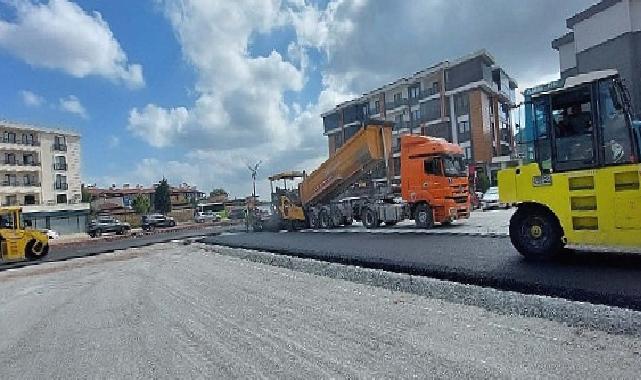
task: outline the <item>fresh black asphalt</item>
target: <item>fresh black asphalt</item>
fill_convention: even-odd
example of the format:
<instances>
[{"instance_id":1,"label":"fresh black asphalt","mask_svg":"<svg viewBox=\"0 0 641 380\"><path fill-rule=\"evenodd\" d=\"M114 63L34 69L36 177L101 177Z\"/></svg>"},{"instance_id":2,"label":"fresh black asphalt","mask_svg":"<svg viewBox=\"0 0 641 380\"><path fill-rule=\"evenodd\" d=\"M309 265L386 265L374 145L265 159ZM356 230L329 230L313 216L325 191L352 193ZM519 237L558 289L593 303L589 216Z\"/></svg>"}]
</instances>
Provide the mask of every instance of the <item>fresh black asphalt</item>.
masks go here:
<instances>
[{"instance_id":1,"label":"fresh black asphalt","mask_svg":"<svg viewBox=\"0 0 641 380\"><path fill-rule=\"evenodd\" d=\"M526 293L551 296L641 310L641 256L607 253L583 252L569 252L561 258L553 261L539 262L526 261L515 251L508 238L495 238L409 234L319 233L240 233L206 237L203 242L231 247L261 250L289 255L395 271Z\"/></svg>"}]
</instances>

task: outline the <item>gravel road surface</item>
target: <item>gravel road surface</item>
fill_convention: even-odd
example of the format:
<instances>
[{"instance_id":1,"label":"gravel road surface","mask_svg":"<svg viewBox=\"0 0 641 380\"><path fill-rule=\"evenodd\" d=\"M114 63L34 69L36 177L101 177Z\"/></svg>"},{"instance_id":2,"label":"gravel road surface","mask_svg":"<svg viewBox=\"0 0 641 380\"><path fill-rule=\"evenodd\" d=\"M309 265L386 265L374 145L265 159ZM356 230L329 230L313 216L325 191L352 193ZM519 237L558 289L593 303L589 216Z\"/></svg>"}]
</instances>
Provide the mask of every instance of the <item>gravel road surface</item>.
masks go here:
<instances>
[{"instance_id":1,"label":"gravel road surface","mask_svg":"<svg viewBox=\"0 0 641 380\"><path fill-rule=\"evenodd\" d=\"M220 255L195 245L165 243L97 256L0 272L0 372L4 378L300 378L390 377L397 378L453 377L460 378L637 378L641 370L640 338L630 335L613 335L539 319L495 314L483 309L270 266Z\"/></svg>"},{"instance_id":2,"label":"gravel road surface","mask_svg":"<svg viewBox=\"0 0 641 380\"><path fill-rule=\"evenodd\" d=\"M206 243L270 251L303 257L340 262L422 275L531 294L549 295L574 300L626 307L641 311L641 255L635 255L577 252L555 262L527 262L514 249L507 238L490 238L459 236L373 234L351 233L299 233L250 233L226 234L205 238Z\"/></svg>"}]
</instances>

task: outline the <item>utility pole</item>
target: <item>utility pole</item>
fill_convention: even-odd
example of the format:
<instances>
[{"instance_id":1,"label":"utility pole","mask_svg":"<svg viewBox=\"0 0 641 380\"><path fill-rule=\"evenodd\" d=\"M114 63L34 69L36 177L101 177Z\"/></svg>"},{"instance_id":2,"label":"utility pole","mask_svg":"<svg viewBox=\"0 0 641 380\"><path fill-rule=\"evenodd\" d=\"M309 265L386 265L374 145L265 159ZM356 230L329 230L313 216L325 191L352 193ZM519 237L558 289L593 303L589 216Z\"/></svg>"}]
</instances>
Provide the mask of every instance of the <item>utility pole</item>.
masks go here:
<instances>
[{"instance_id":1,"label":"utility pole","mask_svg":"<svg viewBox=\"0 0 641 380\"><path fill-rule=\"evenodd\" d=\"M252 221L255 216L256 202L256 175L262 161L259 160L254 166L248 165L248 169L250 170L252 178L253 185L252 196L253 207L252 214ZM250 212L248 204L247 206L246 204L247 214L249 217ZM249 225L249 223L246 223L246 228L248 231ZM249 222L249 220L246 221Z\"/></svg>"}]
</instances>

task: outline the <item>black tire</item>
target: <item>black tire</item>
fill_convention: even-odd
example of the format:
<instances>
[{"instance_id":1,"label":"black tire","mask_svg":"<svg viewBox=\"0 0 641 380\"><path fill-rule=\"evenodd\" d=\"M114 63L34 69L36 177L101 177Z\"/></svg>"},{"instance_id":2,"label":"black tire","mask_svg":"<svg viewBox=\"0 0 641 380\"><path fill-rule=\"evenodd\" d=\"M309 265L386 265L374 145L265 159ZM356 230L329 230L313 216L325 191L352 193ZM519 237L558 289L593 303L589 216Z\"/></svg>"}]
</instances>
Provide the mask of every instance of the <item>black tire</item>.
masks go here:
<instances>
[{"instance_id":1,"label":"black tire","mask_svg":"<svg viewBox=\"0 0 641 380\"><path fill-rule=\"evenodd\" d=\"M351 226L353 223L353 219L344 219L343 224L345 226Z\"/></svg>"},{"instance_id":2,"label":"black tire","mask_svg":"<svg viewBox=\"0 0 641 380\"><path fill-rule=\"evenodd\" d=\"M318 220L319 218L319 225L321 229L328 229L332 228L332 224L330 216L326 209L322 209L319 213Z\"/></svg>"},{"instance_id":3,"label":"black tire","mask_svg":"<svg viewBox=\"0 0 641 380\"><path fill-rule=\"evenodd\" d=\"M378 216L375 211L369 208L365 208L367 209L363 209L362 218L363 225L368 229L371 229L376 228L380 226L380 220L378 220Z\"/></svg>"},{"instance_id":4,"label":"black tire","mask_svg":"<svg viewBox=\"0 0 641 380\"><path fill-rule=\"evenodd\" d=\"M385 222L385 225L391 227L397 225L397 221L389 221Z\"/></svg>"},{"instance_id":5,"label":"black tire","mask_svg":"<svg viewBox=\"0 0 641 380\"><path fill-rule=\"evenodd\" d=\"M47 256L49 251L49 247L48 244L44 244L34 239L29 241L25 247L25 257L30 260L39 260Z\"/></svg>"},{"instance_id":6,"label":"black tire","mask_svg":"<svg viewBox=\"0 0 641 380\"><path fill-rule=\"evenodd\" d=\"M125 230L123 229L125 228L121 228L117 230L116 233L118 235L123 235Z\"/></svg>"},{"instance_id":7,"label":"black tire","mask_svg":"<svg viewBox=\"0 0 641 380\"><path fill-rule=\"evenodd\" d=\"M170 227L174 227L176 226L176 222L174 221L170 221L169 226Z\"/></svg>"},{"instance_id":8,"label":"black tire","mask_svg":"<svg viewBox=\"0 0 641 380\"><path fill-rule=\"evenodd\" d=\"M517 211L511 216L509 228L510 240L519 253L528 259L540 260L549 259L562 253L565 244L563 240L564 232L556 216L546 207L533 205L527 205L518 207Z\"/></svg>"},{"instance_id":9,"label":"black tire","mask_svg":"<svg viewBox=\"0 0 641 380\"><path fill-rule=\"evenodd\" d=\"M434 225L434 221L433 212L431 208L426 204L421 204L416 207L416 209L414 217L416 225L420 228L427 229L431 229Z\"/></svg>"},{"instance_id":10,"label":"black tire","mask_svg":"<svg viewBox=\"0 0 641 380\"><path fill-rule=\"evenodd\" d=\"M451 226L452 224L452 222L450 221L442 221L441 224L443 226Z\"/></svg>"}]
</instances>

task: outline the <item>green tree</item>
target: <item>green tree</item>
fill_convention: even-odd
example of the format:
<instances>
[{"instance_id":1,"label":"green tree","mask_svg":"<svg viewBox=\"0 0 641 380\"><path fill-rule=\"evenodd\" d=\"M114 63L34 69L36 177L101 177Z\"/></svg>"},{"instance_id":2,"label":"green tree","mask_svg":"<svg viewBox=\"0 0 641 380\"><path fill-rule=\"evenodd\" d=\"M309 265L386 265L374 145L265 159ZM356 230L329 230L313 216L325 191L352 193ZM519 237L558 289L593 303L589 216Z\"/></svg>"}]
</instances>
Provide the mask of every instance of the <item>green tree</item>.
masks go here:
<instances>
[{"instance_id":1,"label":"green tree","mask_svg":"<svg viewBox=\"0 0 641 380\"><path fill-rule=\"evenodd\" d=\"M156 211L165 214L171 211L171 204L170 189L166 179L164 177L159 183L155 190L154 203L154 207Z\"/></svg>"},{"instance_id":2,"label":"green tree","mask_svg":"<svg viewBox=\"0 0 641 380\"><path fill-rule=\"evenodd\" d=\"M90 194L88 190L84 184L82 184L81 187L81 201L84 203L90 203L92 199L92 195Z\"/></svg>"},{"instance_id":3,"label":"green tree","mask_svg":"<svg viewBox=\"0 0 641 380\"><path fill-rule=\"evenodd\" d=\"M479 173L481 174L478 174L477 179L476 190L484 193L487 191L490 186L490 181L488 177L488 176L483 173Z\"/></svg>"},{"instance_id":4,"label":"green tree","mask_svg":"<svg viewBox=\"0 0 641 380\"><path fill-rule=\"evenodd\" d=\"M132 205L134 209L137 214L145 214L149 212L151 207L149 197L141 194L138 194L133 200Z\"/></svg>"},{"instance_id":5,"label":"green tree","mask_svg":"<svg viewBox=\"0 0 641 380\"><path fill-rule=\"evenodd\" d=\"M228 193L222 188L214 188L210 193L210 197L224 196L228 196Z\"/></svg>"}]
</instances>

